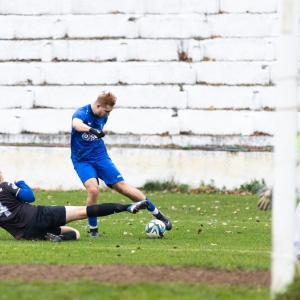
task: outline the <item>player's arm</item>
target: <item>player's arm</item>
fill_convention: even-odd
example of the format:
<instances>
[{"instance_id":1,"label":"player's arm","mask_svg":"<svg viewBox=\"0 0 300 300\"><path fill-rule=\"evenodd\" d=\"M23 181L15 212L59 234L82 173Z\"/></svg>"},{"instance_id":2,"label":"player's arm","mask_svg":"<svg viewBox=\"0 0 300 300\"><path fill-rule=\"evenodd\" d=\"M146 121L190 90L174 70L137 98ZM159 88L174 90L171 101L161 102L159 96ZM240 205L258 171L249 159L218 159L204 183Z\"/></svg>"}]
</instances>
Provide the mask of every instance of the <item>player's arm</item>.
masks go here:
<instances>
[{"instance_id":1,"label":"player's arm","mask_svg":"<svg viewBox=\"0 0 300 300\"><path fill-rule=\"evenodd\" d=\"M74 118L72 121L72 126L76 131L81 132L89 132L95 135L99 138L101 138L105 136L104 132L101 130L93 128L85 124L82 120L78 118Z\"/></svg>"},{"instance_id":2,"label":"player's arm","mask_svg":"<svg viewBox=\"0 0 300 300\"><path fill-rule=\"evenodd\" d=\"M31 188L23 181L18 181L14 183L16 184L15 185L20 188L19 189L16 195L17 198L22 201L27 202L34 202L35 200L35 196Z\"/></svg>"},{"instance_id":3,"label":"player's arm","mask_svg":"<svg viewBox=\"0 0 300 300\"><path fill-rule=\"evenodd\" d=\"M89 132L89 131L91 127L85 124L82 120L78 118L74 118L72 121L72 126L76 131L81 132Z\"/></svg>"}]
</instances>

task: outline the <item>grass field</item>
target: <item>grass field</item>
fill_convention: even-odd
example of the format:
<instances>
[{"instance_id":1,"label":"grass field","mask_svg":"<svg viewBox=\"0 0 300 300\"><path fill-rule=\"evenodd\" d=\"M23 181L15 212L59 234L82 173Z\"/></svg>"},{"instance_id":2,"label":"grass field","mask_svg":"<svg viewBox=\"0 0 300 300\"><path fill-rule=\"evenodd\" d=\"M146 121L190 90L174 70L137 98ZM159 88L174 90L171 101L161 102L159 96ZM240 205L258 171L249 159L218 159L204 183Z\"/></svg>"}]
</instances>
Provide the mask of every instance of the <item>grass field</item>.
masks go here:
<instances>
[{"instance_id":1,"label":"grass field","mask_svg":"<svg viewBox=\"0 0 300 300\"><path fill-rule=\"evenodd\" d=\"M100 265L109 264L195 266L208 268L262 270L270 268L271 235L271 212L261 212L256 208L257 196L244 196L238 195L153 193L147 195L173 221L173 228L163 239L153 240L146 237L144 233L145 224L153 218L147 211L141 211L135 215L124 213L99 218L99 230L101 238L91 240L88 236L87 220L74 222L70 224L81 232L81 240L76 242L58 243L26 241L16 241L4 231L0 229L1 249L0 256L1 264L15 264L32 263L65 265L70 264L83 264ZM261 286L254 287L240 286L229 287L215 286L206 286L202 284L168 283L155 284L143 283L127 285L121 284L108 284L83 281L66 282L19 281L15 289L15 281L9 280L0 282L0 299L101 299L127 299L269 299L269 288ZM36 204L47 205L85 205L86 191L36 191ZM130 202L118 193L104 192L99 195L99 202L112 202L125 203Z\"/></svg>"}]
</instances>

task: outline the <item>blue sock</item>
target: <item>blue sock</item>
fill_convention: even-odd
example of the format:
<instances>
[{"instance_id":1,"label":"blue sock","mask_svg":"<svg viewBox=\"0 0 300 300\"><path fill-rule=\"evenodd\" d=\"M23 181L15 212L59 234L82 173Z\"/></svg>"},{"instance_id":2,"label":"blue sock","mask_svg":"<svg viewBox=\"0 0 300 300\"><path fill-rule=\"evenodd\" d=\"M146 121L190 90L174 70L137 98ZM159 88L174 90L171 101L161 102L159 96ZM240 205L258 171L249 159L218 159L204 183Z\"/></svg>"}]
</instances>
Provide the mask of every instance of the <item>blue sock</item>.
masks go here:
<instances>
[{"instance_id":1,"label":"blue sock","mask_svg":"<svg viewBox=\"0 0 300 300\"><path fill-rule=\"evenodd\" d=\"M156 208L154 204L147 198L145 199L149 202L150 206L146 209L151 212L154 211L155 207Z\"/></svg>"},{"instance_id":2,"label":"blue sock","mask_svg":"<svg viewBox=\"0 0 300 300\"><path fill-rule=\"evenodd\" d=\"M90 217L89 216L88 221L89 226L97 227L97 217Z\"/></svg>"}]
</instances>

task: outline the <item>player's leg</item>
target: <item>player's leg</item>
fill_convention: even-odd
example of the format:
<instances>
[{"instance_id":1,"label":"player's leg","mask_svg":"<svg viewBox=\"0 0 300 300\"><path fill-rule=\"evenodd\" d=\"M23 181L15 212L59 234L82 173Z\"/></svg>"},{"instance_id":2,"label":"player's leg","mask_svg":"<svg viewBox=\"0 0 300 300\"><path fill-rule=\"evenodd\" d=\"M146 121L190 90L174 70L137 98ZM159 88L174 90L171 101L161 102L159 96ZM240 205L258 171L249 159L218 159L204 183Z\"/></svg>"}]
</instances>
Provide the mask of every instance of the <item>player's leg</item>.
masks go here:
<instances>
[{"instance_id":1,"label":"player's leg","mask_svg":"<svg viewBox=\"0 0 300 300\"><path fill-rule=\"evenodd\" d=\"M79 240L80 236L80 234L78 230L74 228L67 226L61 226L60 229L60 234L57 234L49 232L45 235L46 240L53 242L57 242L75 240ZM49 231L51 231L50 229Z\"/></svg>"},{"instance_id":2,"label":"player's leg","mask_svg":"<svg viewBox=\"0 0 300 300\"><path fill-rule=\"evenodd\" d=\"M124 180L121 174L109 157L105 158L107 159L102 159L95 168L96 168L99 179L100 177L104 181L106 185L135 202L137 201L146 200L148 201L150 205L148 209L156 218L164 222L167 230L171 230L172 226L170 221L163 213L159 211L151 201L139 190L135 188L128 185Z\"/></svg>"},{"instance_id":3,"label":"player's leg","mask_svg":"<svg viewBox=\"0 0 300 300\"><path fill-rule=\"evenodd\" d=\"M130 186L123 180L112 184L112 188L119 193L127 197L133 201L135 202L140 201L146 199L146 196L138 189Z\"/></svg>"},{"instance_id":4,"label":"player's leg","mask_svg":"<svg viewBox=\"0 0 300 300\"><path fill-rule=\"evenodd\" d=\"M80 232L76 229L69 226L61 226L61 232L62 240L69 240L74 239L79 240L80 238ZM75 238L72 238L72 233L75 233Z\"/></svg>"},{"instance_id":5,"label":"player's leg","mask_svg":"<svg viewBox=\"0 0 300 300\"><path fill-rule=\"evenodd\" d=\"M44 239L58 242L62 240L74 240L79 239L80 235L76 229L66 226L66 210L64 206L38 206L36 213L29 223L22 237L22 238L27 240L31 239L46 240Z\"/></svg>"},{"instance_id":6,"label":"player's leg","mask_svg":"<svg viewBox=\"0 0 300 300\"><path fill-rule=\"evenodd\" d=\"M170 220L159 210L156 207L141 191L135 188L130 186L124 181L120 181L115 183L112 186L116 191L127 197L133 201L136 201L147 200L149 203L148 211L155 217L165 223L167 231L172 229L172 224Z\"/></svg>"},{"instance_id":7,"label":"player's leg","mask_svg":"<svg viewBox=\"0 0 300 300\"><path fill-rule=\"evenodd\" d=\"M47 228L43 229L44 233L39 235L46 239L53 242L58 242L71 240L75 240L80 238L80 234L78 230L68 226L61 226L62 223L66 224L70 222L78 220L85 219L89 217L98 217L105 216L117 213L126 212L135 214L141 209L146 209L149 205L148 201L144 200L144 201L137 202L130 204L109 203L92 205L88 206L72 206L60 207L60 211L55 210L58 212L52 219L47 222L55 227ZM61 208L65 209L62 212ZM54 210L51 207L50 210ZM58 228L57 225L61 225Z\"/></svg>"},{"instance_id":8,"label":"player's leg","mask_svg":"<svg viewBox=\"0 0 300 300\"><path fill-rule=\"evenodd\" d=\"M66 223L78 220L85 219L89 217L100 217L123 212L127 212L135 214L141 209L147 209L150 203L146 200L141 201L130 204L109 203L99 204L87 206L65 206Z\"/></svg>"},{"instance_id":9,"label":"player's leg","mask_svg":"<svg viewBox=\"0 0 300 300\"><path fill-rule=\"evenodd\" d=\"M96 171L93 167L89 162L77 162L73 165L79 177L86 189L88 194L87 196L86 205L88 206L97 204L98 200L98 191L99 193L98 184L98 176ZM90 217L92 218L88 218L88 222L90 231L90 237L99 237L98 230L98 226L97 217Z\"/></svg>"},{"instance_id":10,"label":"player's leg","mask_svg":"<svg viewBox=\"0 0 300 300\"><path fill-rule=\"evenodd\" d=\"M84 184L88 194L86 204L88 206L97 204L98 200L98 195L99 191L98 186L98 180L95 178L89 178ZM90 229L90 237L99 237L98 230L98 226L97 217L90 217L88 218L88 222Z\"/></svg>"}]
</instances>

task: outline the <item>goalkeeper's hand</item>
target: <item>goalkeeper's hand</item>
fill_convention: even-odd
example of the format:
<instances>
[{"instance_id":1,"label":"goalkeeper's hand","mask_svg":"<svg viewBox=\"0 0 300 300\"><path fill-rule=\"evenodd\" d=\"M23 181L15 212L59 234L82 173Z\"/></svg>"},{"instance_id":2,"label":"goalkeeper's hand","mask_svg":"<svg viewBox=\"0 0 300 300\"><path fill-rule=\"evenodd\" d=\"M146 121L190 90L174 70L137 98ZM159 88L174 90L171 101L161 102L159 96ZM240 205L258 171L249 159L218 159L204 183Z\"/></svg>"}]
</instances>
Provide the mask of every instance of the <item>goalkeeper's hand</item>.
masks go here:
<instances>
[{"instance_id":1,"label":"goalkeeper's hand","mask_svg":"<svg viewBox=\"0 0 300 300\"><path fill-rule=\"evenodd\" d=\"M103 138L105 135L103 131L102 130L94 129L96 128L91 128L90 127L89 132L95 135L99 138Z\"/></svg>"},{"instance_id":2,"label":"goalkeeper's hand","mask_svg":"<svg viewBox=\"0 0 300 300\"><path fill-rule=\"evenodd\" d=\"M270 188L264 188L259 194L259 200L257 204L258 208L261 210L266 210L271 209L272 205L272 189Z\"/></svg>"}]
</instances>

